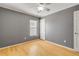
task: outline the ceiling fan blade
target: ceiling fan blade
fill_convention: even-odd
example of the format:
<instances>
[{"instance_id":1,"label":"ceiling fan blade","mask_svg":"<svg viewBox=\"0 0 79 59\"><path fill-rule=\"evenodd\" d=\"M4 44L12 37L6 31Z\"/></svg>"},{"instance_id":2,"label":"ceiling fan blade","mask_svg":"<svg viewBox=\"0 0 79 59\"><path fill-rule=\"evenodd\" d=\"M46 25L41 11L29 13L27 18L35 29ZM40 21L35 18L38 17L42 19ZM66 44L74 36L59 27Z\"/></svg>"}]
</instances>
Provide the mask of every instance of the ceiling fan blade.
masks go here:
<instances>
[{"instance_id":1,"label":"ceiling fan blade","mask_svg":"<svg viewBox=\"0 0 79 59\"><path fill-rule=\"evenodd\" d=\"M40 3L38 4L45 5L50 5L52 3Z\"/></svg>"},{"instance_id":2,"label":"ceiling fan blade","mask_svg":"<svg viewBox=\"0 0 79 59\"><path fill-rule=\"evenodd\" d=\"M50 11L50 9L49 8L45 8L46 11Z\"/></svg>"}]
</instances>

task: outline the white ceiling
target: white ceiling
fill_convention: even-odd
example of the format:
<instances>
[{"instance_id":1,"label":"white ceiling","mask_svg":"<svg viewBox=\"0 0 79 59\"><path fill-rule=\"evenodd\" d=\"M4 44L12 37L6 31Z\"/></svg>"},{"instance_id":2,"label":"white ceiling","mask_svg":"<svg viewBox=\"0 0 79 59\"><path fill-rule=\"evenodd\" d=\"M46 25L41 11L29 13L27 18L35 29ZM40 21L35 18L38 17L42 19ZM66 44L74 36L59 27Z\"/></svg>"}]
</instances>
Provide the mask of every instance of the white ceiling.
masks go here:
<instances>
[{"instance_id":1,"label":"white ceiling","mask_svg":"<svg viewBox=\"0 0 79 59\"><path fill-rule=\"evenodd\" d=\"M44 11L39 13L37 12L37 8L38 4L36 3L0 3L0 7L2 7L6 8L20 12L31 15L38 17L44 17L51 14L62 10L76 5L79 5L75 3L52 3L46 6L46 7L50 9L49 13L48 11Z\"/></svg>"}]
</instances>

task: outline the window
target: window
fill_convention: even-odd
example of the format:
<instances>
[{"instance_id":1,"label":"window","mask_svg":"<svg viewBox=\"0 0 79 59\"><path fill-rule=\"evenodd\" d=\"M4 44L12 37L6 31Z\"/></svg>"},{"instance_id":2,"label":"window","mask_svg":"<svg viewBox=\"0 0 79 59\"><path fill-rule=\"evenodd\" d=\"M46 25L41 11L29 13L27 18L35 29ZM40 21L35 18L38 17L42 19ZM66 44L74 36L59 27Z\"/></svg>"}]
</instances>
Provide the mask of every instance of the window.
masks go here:
<instances>
[{"instance_id":1,"label":"window","mask_svg":"<svg viewBox=\"0 0 79 59\"><path fill-rule=\"evenodd\" d=\"M37 36L37 21L33 20L30 20L30 36Z\"/></svg>"}]
</instances>

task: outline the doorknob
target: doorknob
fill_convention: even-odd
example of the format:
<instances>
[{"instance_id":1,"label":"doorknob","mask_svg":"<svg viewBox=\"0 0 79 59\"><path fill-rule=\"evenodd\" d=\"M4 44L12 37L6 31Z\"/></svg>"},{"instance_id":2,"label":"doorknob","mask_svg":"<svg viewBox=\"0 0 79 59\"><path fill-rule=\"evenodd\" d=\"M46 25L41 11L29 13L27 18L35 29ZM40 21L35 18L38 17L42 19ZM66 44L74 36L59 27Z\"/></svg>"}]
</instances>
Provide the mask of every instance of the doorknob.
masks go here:
<instances>
[{"instance_id":1,"label":"doorknob","mask_svg":"<svg viewBox=\"0 0 79 59\"><path fill-rule=\"evenodd\" d=\"M76 31L75 34L78 34Z\"/></svg>"}]
</instances>

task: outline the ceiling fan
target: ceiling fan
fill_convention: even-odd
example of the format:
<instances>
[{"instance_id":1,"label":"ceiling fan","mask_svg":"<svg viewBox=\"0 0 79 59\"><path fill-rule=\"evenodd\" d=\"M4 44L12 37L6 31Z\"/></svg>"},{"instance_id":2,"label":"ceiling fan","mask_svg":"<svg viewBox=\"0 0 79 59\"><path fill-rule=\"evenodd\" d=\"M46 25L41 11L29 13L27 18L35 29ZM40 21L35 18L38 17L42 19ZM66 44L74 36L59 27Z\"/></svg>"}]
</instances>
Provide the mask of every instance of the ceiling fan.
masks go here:
<instances>
[{"instance_id":1,"label":"ceiling fan","mask_svg":"<svg viewBox=\"0 0 79 59\"><path fill-rule=\"evenodd\" d=\"M51 4L52 3L39 3L37 7L38 14L39 13L43 11L50 11L50 9L45 6L47 6Z\"/></svg>"}]
</instances>

